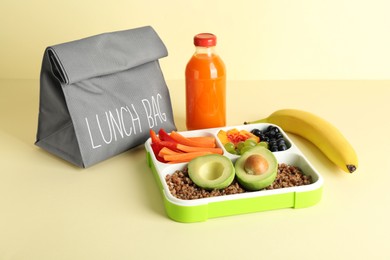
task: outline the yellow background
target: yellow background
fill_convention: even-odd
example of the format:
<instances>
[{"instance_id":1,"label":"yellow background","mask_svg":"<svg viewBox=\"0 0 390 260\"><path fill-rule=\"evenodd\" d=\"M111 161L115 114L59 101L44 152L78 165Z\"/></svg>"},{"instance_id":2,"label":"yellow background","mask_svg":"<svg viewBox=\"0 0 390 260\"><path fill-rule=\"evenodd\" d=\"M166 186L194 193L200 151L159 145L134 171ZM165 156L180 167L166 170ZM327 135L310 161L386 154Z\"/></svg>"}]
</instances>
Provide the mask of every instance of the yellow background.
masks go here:
<instances>
[{"instance_id":1,"label":"yellow background","mask_svg":"<svg viewBox=\"0 0 390 260\"><path fill-rule=\"evenodd\" d=\"M0 260L71 260L178 259L322 259L390 259L389 243L390 239L390 198L389 194L390 172L390 125L387 120L390 109L390 35L390 1L370 0L301 0L193 1L65 0L0 0ZM152 25L168 48L169 56L160 61L169 86L176 125L180 131L185 130L184 67L193 51L192 38L194 34L205 31L214 32L219 38L218 49L228 68L227 124L231 126L266 117L275 110L288 107L306 110L323 117L338 127L355 148L359 158L359 169L353 174L342 173L314 146L298 136L289 134L293 141L324 178L323 197L317 205L303 209L285 209L213 219L201 223L183 224L172 221L166 215L162 197L146 161L145 151L142 145L87 169L79 169L33 145L37 128L39 103L39 74L44 47L101 33Z\"/></svg>"},{"instance_id":2,"label":"yellow background","mask_svg":"<svg viewBox=\"0 0 390 260\"><path fill-rule=\"evenodd\" d=\"M0 78L13 78L38 79L44 47L105 32L120 30L149 25L153 26L168 48L169 56L161 60L163 71L167 80L183 79L185 65L193 51L192 38L194 34L201 32L212 32L218 36L218 50L228 67L228 80L297 79L390 79L390 73L390 17L388 13L390 9L390 2L385 0L360 1L352 0L329 0L325 1L311 0L278 0L210 1L206 0L188 1L176 0L156 1L146 0L140 1L118 0L106 1L96 0L70 1L47 0L27 1L1 0L0 8Z\"/></svg>"},{"instance_id":3,"label":"yellow background","mask_svg":"<svg viewBox=\"0 0 390 260\"><path fill-rule=\"evenodd\" d=\"M312 207L299 209L283 209L210 219L205 222L184 224L173 221L167 216L159 187L147 165L145 151L142 145L98 164L87 169L80 169L33 145L36 131L39 91L39 80L0 80L0 223L0 260L228 260L270 259L275 260L390 260L389 242L390 238L390 198L389 194L390 172L390 146L388 117L390 89L390 81L326 81L290 80L262 81L229 81L228 110L228 125L232 126L264 117L276 110L285 107L294 107L306 110L321 116L336 125L353 145L359 157L359 169L353 174L344 173L334 165L314 146L304 139L288 133L292 140L324 178L324 188L321 201ZM185 107L183 81L168 81L174 110L175 121L179 129L184 130ZM267 98L258 98L264 93Z\"/></svg>"}]
</instances>

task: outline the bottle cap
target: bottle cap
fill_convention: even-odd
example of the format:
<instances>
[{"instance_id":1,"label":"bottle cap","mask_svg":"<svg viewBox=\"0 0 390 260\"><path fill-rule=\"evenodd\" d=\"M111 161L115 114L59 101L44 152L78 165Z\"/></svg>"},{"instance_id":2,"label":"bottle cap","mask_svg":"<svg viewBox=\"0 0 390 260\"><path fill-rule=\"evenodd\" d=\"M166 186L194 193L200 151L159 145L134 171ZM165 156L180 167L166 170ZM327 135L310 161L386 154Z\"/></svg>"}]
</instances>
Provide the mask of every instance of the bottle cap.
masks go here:
<instances>
[{"instance_id":1,"label":"bottle cap","mask_svg":"<svg viewBox=\"0 0 390 260\"><path fill-rule=\"evenodd\" d=\"M209 33L201 33L194 36L194 44L195 46L204 47L209 47L216 46L217 37L213 34Z\"/></svg>"}]
</instances>

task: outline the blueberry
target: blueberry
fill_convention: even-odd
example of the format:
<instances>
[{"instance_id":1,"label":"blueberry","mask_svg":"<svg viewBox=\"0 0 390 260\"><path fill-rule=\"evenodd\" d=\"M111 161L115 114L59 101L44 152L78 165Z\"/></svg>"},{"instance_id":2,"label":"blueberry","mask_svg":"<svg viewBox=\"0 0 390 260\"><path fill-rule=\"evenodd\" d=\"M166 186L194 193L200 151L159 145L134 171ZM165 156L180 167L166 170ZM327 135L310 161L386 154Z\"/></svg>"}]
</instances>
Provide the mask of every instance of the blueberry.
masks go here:
<instances>
[{"instance_id":1,"label":"blueberry","mask_svg":"<svg viewBox=\"0 0 390 260\"><path fill-rule=\"evenodd\" d=\"M281 133L277 133L275 136L276 140L277 139L283 138L283 135Z\"/></svg>"},{"instance_id":2,"label":"blueberry","mask_svg":"<svg viewBox=\"0 0 390 260\"><path fill-rule=\"evenodd\" d=\"M278 138L280 139L277 139L276 143L277 141L277 145L285 144L285 140L282 138Z\"/></svg>"},{"instance_id":3,"label":"blueberry","mask_svg":"<svg viewBox=\"0 0 390 260\"><path fill-rule=\"evenodd\" d=\"M274 129L273 129L268 132L268 133L270 137L274 137L276 135L276 131L275 133Z\"/></svg>"},{"instance_id":4,"label":"blueberry","mask_svg":"<svg viewBox=\"0 0 390 260\"><path fill-rule=\"evenodd\" d=\"M283 151L287 150L287 146L284 144L282 144L278 146L279 151Z\"/></svg>"},{"instance_id":5,"label":"blueberry","mask_svg":"<svg viewBox=\"0 0 390 260\"><path fill-rule=\"evenodd\" d=\"M274 152L278 151L278 147L275 145L274 145L270 147L270 149L273 153Z\"/></svg>"},{"instance_id":6,"label":"blueberry","mask_svg":"<svg viewBox=\"0 0 390 260\"><path fill-rule=\"evenodd\" d=\"M262 133L262 131L258 129L254 129L250 132L253 134L259 137L260 137L260 136Z\"/></svg>"}]
</instances>

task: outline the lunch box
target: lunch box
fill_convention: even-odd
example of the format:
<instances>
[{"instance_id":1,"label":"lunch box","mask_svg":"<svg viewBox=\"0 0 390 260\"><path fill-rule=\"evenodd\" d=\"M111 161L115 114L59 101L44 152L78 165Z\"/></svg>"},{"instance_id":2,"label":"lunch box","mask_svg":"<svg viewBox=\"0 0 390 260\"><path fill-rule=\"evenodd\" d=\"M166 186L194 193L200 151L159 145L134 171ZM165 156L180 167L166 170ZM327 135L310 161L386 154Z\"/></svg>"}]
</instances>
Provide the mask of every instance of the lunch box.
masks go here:
<instances>
[{"instance_id":1,"label":"lunch box","mask_svg":"<svg viewBox=\"0 0 390 260\"><path fill-rule=\"evenodd\" d=\"M284 151L273 152L279 164L284 163L300 168L305 175L310 175L312 180L312 184L270 190L250 191L238 194L219 196L189 200L178 199L171 194L165 179L168 174L172 174L177 170L182 170L187 167L187 163L168 164L158 161L153 152L150 138L145 142L145 146L147 157L147 163L156 179L160 191L162 195L165 209L168 217L175 221L182 222L200 222L213 218L265 211L286 208L303 208L315 205L321 200L323 185L323 179L317 171L283 130L278 127L283 136L286 141L288 149ZM228 131L233 128L250 131L256 128L262 130L273 124L263 123L243 125L179 132L181 134L186 137L205 136L211 136L215 137L218 147L222 148L224 152L223 155L229 158L234 163L240 155L235 155L227 152L217 135L220 130Z\"/></svg>"}]
</instances>

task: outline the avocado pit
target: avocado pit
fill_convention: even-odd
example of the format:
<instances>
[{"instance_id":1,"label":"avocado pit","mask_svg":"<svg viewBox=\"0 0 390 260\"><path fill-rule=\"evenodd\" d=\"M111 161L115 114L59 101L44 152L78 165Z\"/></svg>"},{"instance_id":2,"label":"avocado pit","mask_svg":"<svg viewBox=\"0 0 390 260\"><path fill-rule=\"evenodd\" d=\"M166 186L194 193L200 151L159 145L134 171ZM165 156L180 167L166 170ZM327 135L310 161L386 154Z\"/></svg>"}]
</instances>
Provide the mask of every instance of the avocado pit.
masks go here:
<instances>
[{"instance_id":1,"label":"avocado pit","mask_svg":"<svg viewBox=\"0 0 390 260\"><path fill-rule=\"evenodd\" d=\"M237 180L246 190L256 191L264 188L272 184L275 179L277 174L278 164L277 160L275 156L271 151L266 148L262 146L256 146L243 154L236 160L235 164L235 168Z\"/></svg>"},{"instance_id":2,"label":"avocado pit","mask_svg":"<svg viewBox=\"0 0 390 260\"><path fill-rule=\"evenodd\" d=\"M244 167L246 173L252 175L260 175L264 173L268 170L269 166L268 162L264 157L259 154L253 154L248 157L245 162Z\"/></svg>"}]
</instances>

